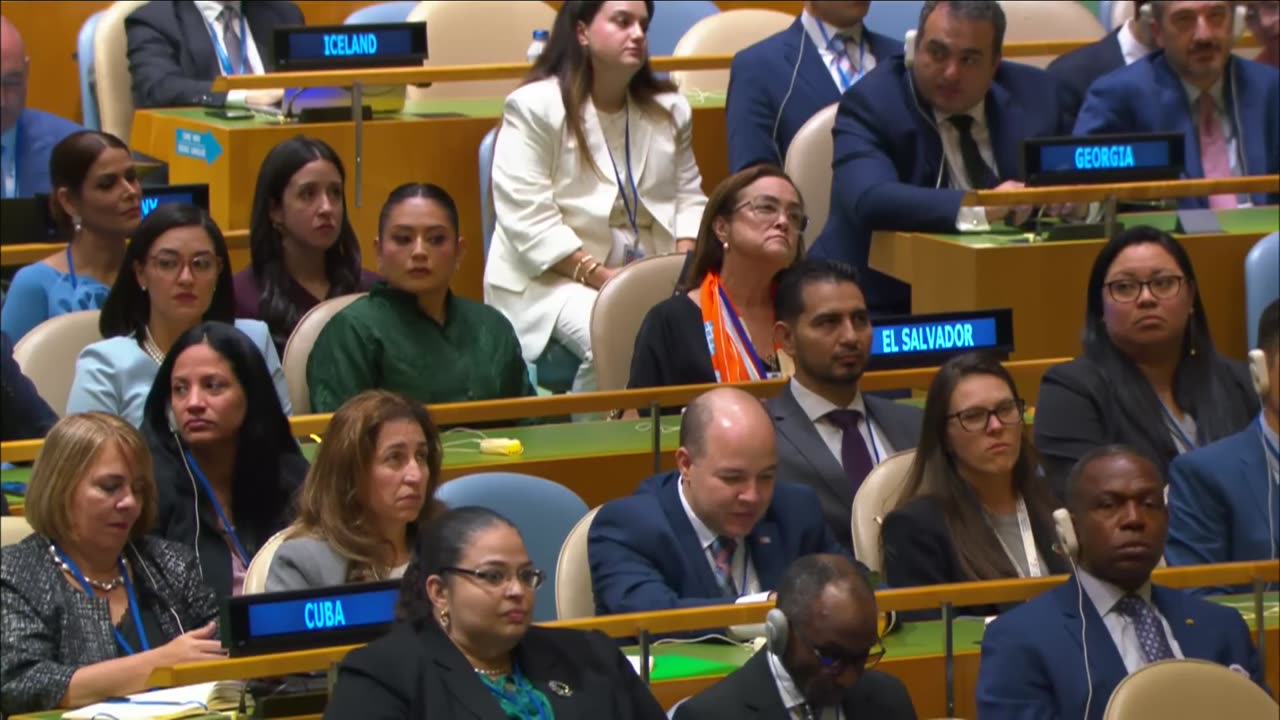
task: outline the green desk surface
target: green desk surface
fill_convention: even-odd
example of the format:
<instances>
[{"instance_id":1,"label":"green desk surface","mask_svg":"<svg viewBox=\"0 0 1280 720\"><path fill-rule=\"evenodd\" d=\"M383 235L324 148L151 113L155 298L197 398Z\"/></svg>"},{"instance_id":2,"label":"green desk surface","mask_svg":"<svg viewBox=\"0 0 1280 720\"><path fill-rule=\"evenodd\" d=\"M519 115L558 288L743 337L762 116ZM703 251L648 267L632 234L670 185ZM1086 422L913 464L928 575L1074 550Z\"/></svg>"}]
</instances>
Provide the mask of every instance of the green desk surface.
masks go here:
<instances>
[{"instance_id":1,"label":"green desk surface","mask_svg":"<svg viewBox=\"0 0 1280 720\"><path fill-rule=\"evenodd\" d=\"M1274 206L1266 206L1216 211L1220 225L1226 233L1258 233L1259 237L1280 228L1280 211ZM987 233L935 234L934 237L973 247L1002 246L1022 244L1041 244L1037 242L1028 243L1029 235L1012 228ZM1129 227L1141 224L1147 224L1168 232L1174 232L1177 220L1175 212L1150 212L1146 213L1129 213L1120 216L1120 222Z\"/></svg>"}]
</instances>

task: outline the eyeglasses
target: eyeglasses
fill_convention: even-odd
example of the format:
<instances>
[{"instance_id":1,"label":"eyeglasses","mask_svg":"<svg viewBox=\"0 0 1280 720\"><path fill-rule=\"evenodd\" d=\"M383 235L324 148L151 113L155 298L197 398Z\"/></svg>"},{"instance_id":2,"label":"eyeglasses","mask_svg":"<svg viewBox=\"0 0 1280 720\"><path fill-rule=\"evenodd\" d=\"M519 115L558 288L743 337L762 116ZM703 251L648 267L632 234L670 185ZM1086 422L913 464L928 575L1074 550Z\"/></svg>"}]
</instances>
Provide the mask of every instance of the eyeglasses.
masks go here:
<instances>
[{"instance_id":1,"label":"eyeglasses","mask_svg":"<svg viewBox=\"0 0 1280 720\"><path fill-rule=\"evenodd\" d=\"M1147 281L1142 281L1127 279L1113 281L1105 284L1108 291L1114 301L1120 303L1131 303L1137 301L1141 294L1143 288L1148 288L1152 296L1157 299L1167 299L1175 296L1180 292L1184 279L1181 275L1162 275Z\"/></svg>"},{"instance_id":2,"label":"eyeglasses","mask_svg":"<svg viewBox=\"0 0 1280 720\"><path fill-rule=\"evenodd\" d=\"M797 634L813 653L822 669L835 674L839 674L848 669L854 668L869 669L874 668L884 656L886 652L881 639L877 638L874 644L865 651L856 653L843 650L838 651L820 650L807 638L797 632Z\"/></svg>"},{"instance_id":3,"label":"eyeglasses","mask_svg":"<svg viewBox=\"0 0 1280 720\"><path fill-rule=\"evenodd\" d=\"M774 223L784 211L784 207L778 199L768 196L761 196L742 202L734 208L735 212L744 208L749 208L754 216L762 222ZM801 233L807 228L808 218L799 205L790 205L785 208L785 212L789 223Z\"/></svg>"},{"instance_id":4,"label":"eyeglasses","mask_svg":"<svg viewBox=\"0 0 1280 720\"><path fill-rule=\"evenodd\" d=\"M175 254L167 253L150 256L149 263L160 273L171 276L178 275L183 267L189 267L193 276L207 276L218 273L221 268L221 259L213 255L199 255L186 260Z\"/></svg>"},{"instance_id":5,"label":"eyeglasses","mask_svg":"<svg viewBox=\"0 0 1280 720\"><path fill-rule=\"evenodd\" d=\"M1022 422L1025 409L1025 402L1021 399L1011 399L999 403L995 408L971 407L949 415L948 418L955 418L964 430L970 432L982 432L987 428L993 415L1004 425L1014 425Z\"/></svg>"},{"instance_id":6,"label":"eyeglasses","mask_svg":"<svg viewBox=\"0 0 1280 720\"><path fill-rule=\"evenodd\" d=\"M491 567L472 569L451 566L442 568L442 572L453 572L470 576L478 580L481 584L493 589L500 589L509 585L513 578L519 581L521 585L531 590L535 590L541 586L545 580L545 571L532 567L523 567L513 572L505 568Z\"/></svg>"}]
</instances>

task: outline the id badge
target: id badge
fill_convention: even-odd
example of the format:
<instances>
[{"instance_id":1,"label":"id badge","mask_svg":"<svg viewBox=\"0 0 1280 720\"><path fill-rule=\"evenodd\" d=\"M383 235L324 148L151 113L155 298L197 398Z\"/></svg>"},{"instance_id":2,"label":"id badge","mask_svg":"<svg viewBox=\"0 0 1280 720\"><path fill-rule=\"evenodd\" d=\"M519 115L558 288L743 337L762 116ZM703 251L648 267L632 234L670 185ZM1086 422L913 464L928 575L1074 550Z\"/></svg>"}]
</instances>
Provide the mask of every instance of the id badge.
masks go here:
<instances>
[{"instance_id":1,"label":"id badge","mask_svg":"<svg viewBox=\"0 0 1280 720\"><path fill-rule=\"evenodd\" d=\"M627 265L637 260L643 259L646 256L643 250L639 245L637 240L636 244L627 245L624 251L623 265Z\"/></svg>"}]
</instances>

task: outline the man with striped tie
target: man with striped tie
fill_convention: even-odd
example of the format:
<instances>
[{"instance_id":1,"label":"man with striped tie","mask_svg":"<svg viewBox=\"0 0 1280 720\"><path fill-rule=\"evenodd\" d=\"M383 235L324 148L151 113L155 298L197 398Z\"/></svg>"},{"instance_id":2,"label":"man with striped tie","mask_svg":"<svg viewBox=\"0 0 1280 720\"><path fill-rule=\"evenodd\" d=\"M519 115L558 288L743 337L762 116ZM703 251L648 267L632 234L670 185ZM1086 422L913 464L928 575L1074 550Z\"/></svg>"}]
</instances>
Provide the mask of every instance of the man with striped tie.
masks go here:
<instances>
[{"instance_id":1,"label":"man with striped tie","mask_svg":"<svg viewBox=\"0 0 1280 720\"><path fill-rule=\"evenodd\" d=\"M596 516L588 533L588 553L597 612L605 614L764 601L776 587L790 562L810 553L847 554L826 528L817 496L808 486L775 482L777 459L772 421L759 400L740 389L725 387L706 392L687 405L680 427L680 446L676 454L677 471L651 476L633 495L604 504Z\"/></svg>"}]
</instances>

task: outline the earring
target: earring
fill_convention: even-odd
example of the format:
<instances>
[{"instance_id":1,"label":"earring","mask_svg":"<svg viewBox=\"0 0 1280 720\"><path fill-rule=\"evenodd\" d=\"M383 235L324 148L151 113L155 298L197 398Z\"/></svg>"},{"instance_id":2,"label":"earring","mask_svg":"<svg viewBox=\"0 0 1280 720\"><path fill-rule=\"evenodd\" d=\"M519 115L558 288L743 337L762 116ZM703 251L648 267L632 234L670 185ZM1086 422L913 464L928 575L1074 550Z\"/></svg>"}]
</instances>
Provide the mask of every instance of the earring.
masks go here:
<instances>
[{"instance_id":1,"label":"earring","mask_svg":"<svg viewBox=\"0 0 1280 720\"><path fill-rule=\"evenodd\" d=\"M450 622L448 610L441 610L439 614L439 621L446 634L449 630Z\"/></svg>"},{"instance_id":2,"label":"earring","mask_svg":"<svg viewBox=\"0 0 1280 720\"><path fill-rule=\"evenodd\" d=\"M147 288L144 284L143 286L140 286L141 291L145 293L147 292Z\"/></svg>"},{"instance_id":3,"label":"earring","mask_svg":"<svg viewBox=\"0 0 1280 720\"><path fill-rule=\"evenodd\" d=\"M77 216L72 216L73 229L75 233L79 233L82 229L82 225L81 218Z\"/></svg>"}]
</instances>

